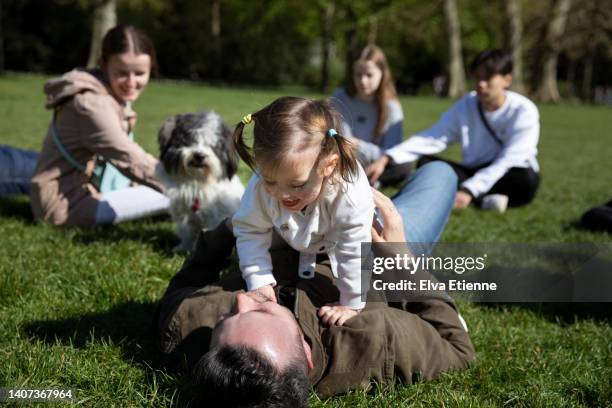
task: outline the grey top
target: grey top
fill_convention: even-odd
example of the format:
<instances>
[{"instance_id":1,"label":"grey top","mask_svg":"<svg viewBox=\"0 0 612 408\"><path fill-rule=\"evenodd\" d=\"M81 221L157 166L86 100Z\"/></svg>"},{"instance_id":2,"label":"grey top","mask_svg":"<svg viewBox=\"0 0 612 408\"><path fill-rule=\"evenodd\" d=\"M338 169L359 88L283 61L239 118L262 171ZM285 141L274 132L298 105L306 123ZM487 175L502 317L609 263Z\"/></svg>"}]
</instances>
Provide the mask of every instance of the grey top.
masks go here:
<instances>
[{"instance_id":1,"label":"grey top","mask_svg":"<svg viewBox=\"0 0 612 408\"><path fill-rule=\"evenodd\" d=\"M332 95L331 102L333 105L342 116L342 134L347 137L353 137L360 140L359 147L359 152L366 161L366 164L378 159L386 150L391 148L403 141L403 112L400 103L396 100L388 100L389 114L383 129L383 135L379 138L377 142L373 142L378 114L378 109L374 103L365 101L349 96L344 88L339 88Z\"/></svg>"}]
</instances>

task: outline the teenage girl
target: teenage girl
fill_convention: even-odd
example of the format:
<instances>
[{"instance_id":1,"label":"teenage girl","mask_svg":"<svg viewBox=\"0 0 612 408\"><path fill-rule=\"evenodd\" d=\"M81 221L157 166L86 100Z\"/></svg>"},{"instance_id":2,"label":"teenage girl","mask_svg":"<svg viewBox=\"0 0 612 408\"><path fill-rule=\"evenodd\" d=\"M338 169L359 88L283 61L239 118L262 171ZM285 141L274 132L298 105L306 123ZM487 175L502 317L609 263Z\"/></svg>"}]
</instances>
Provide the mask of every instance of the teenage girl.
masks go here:
<instances>
[{"instance_id":1,"label":"teenage girl","mask_svg":"<svg viewBox=\"0 0 612 408\"><path fill-rule=\"evenodd\" d=\"M346 87L337 89L334 93L331 100L335 107L341 115L343 134L357 146L359 154L358 158L364 168L385 154L387 150L397 145L403 141L403 113L402 108L398 100L387 58L381 49L374 45L367 45L357 56L353 62L346 79ZM387 168L379 180L383 186L399 184L406 179L410 171L410 165L399 165Z\"/></svg>"}]
</instances>

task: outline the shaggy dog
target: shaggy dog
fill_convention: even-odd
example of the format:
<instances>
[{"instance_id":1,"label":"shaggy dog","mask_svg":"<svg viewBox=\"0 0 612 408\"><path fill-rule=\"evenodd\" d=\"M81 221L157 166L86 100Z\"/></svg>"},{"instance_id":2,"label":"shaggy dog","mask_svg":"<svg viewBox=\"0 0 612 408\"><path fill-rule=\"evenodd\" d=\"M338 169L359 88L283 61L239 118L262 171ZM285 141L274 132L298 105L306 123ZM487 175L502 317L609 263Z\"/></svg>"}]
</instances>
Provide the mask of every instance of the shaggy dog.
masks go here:
<instances>
[{"instance_id":1,"label":"shaggy dog","mask_svg":"<svg viewBox=\"0 0 612 408\"><path fill-rule=\"evenodd\" d=\"M207 112L180 114L170 118L162 125L158 135L161 166L157 169L158 176L167 188L165 193L170 199L170 214L177 227L177 234L181 241L174 251L191 251L200 230L214 228L224 219L232 216L238 207L243 194L244 188L237 175L238 159L233 150L231 130L218 114L212 111Z\"/></svg>"}]
</instances>

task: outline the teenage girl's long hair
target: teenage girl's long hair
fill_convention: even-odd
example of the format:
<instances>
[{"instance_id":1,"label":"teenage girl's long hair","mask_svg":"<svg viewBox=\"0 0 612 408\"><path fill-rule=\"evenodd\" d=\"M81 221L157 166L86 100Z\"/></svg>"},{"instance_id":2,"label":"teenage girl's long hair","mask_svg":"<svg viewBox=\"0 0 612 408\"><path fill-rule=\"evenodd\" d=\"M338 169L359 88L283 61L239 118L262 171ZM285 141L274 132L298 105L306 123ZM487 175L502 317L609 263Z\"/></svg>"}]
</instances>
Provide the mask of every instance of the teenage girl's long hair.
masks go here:
<instances>
[{"instance_id":1,"label":"teenage girl's long hair","mask_svg":"<svg viewBox=\"0 0 612 408\"><path fill-rule=\"evenodd\" d=\"M357 91L354 80L354 75L355 65L359 62L363 62L372 61L382 72L382 77L380 85L375 94L375 101L378 112L378 116L373 141L379 141L383 133L384 127L389 115L388 101L393 100L397 100L397 95L388 62L384 53L378 46L372 45L366 45L358 55L358 58L354 60L349 70L349 76L346 80L346 85L347 93L352 97L357 96Z\"/></svg>"}]
</instances>

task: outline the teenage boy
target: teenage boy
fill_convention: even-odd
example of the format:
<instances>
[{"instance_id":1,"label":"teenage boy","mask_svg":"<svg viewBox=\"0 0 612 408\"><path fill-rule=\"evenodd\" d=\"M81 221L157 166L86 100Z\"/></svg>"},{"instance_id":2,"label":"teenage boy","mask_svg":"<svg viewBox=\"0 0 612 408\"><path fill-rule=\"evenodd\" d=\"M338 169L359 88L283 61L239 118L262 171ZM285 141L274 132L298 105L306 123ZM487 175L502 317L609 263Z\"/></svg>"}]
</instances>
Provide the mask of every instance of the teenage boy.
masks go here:
<instances>
[{"instance_id":1,"label":"teenage boy","mask_svg":"<svg viewBox=\"0 0 612 408\"><path fill-rule=\"evenodd\" d=\"M475 80L475 90L458 100L440 119L434 126L413 136L404 142L386 151L385 155L370 165L366 170L371 182L375 182L389 163L401 164L419 160L417 166L433 160L443 160L452 166L459 178L454 208L466 208L472 201L484 208L504 212L507 206L519 206L529 203L534 197L539 185L539 167L536 157L540 128L538 110L534 103L524 96L508 90L512 81L512 60L508 53L499 49L483 51L475 57L470 67L470 71ZM461 164L431 156L442 151L454 142L461 142L463 159Z\"/></svg>"}]
</instances>

